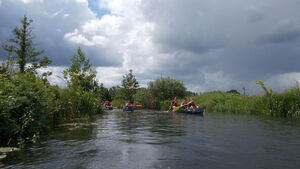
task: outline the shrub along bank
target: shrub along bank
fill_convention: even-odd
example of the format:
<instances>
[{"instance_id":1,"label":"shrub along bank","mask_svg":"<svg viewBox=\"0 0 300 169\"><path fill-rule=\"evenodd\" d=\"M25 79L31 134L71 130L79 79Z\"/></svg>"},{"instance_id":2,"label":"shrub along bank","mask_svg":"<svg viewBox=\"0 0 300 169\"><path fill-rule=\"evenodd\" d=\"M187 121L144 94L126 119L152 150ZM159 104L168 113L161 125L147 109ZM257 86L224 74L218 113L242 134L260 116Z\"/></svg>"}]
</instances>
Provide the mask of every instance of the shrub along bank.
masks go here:
<instances>
[{"instance_id":1,"label":"shrub along bank","mask_svg":"<svg viewBox=\"0 0 300 169\"><path fill-rule=\"evenodd\" d=\"M51 72L45 72L41 75L37 73L40 68L45 67L52 62L46 57L38 57L43 54L43 50L37 51L34 46L31 26L32 20L25 15L21 21L21 27L17 27L12 30L13 37L7 39L7 43L2 44L3 49L7 52L6 60L1 60L0 73L0 147L3 146L21 144L28 140L34 141L39 138L41 134L47 132L51 127L60 122L73 120L82 117L89 117L94 114L103 111L101 110L100 99L104 94L103 86L99 86L96 80L96 71L92 69L91 64L79 47L71 59L71 66L64 71L64 77L67 82L67 87L62 89L57 86L51 86L47 80L47 76L51 75Z\"/></svg>"},{"instance_id":2,"label":"shrub along bank","mask_svg":"<svg viewBox=\"0 0 300 169\"><path fill-rule=\"evenodd\" d=\"M300 92L299 88L294 88L286 90L282 93L269 93L262 96L245 96L233 93L217 92L210 92L202 94L199 96L195 96L194 100L196 104L202 106L206 106L208 112L224 112L239 113L258 114L262 114L274 116L293 117L300 117Z\"/></svg>"},{"instance_id":3,"label":"shrub along bank","mask_svg":"<svg viewBox=\"0 0 300 169\"><path fill-rule=\"evenodd\" d=\"M167 78L168 79L161 78L149 84L156 84L153 86L148 86L148 88L144 88L138 89L136 94L134 96L134 100L136 104L142 104L146 108L153 109L168 110L171 100L176 96L182 94L180 98L177 99L180 104L183 96L186 96L188 100L192 97L197 105L206 107L207 112L225 112L238 113L257 114L261 114L273 116L292 117L300 117L300 91L299 87L292 88L285 91L281 93L274 93L271 89L267 89L264 85L262 81L256 81L256 83L262 87L264 94L260 95L255 95L247 96L241 95L235 90L230 91L226 92L216 91L204 93L198 96L190 96L191 95L185 89L178 81ZM171 85L169 85L172 81L176 82L177 89L181 89L178 91L172 91Z\"/></svg>"},{"instance_id":4,"label":"shrub along bank","mask_svg":"<svg viewBox=\"0 0 300 169\"><path fill-rule=\"evenodd\" d=\"M23 74L17 73L17 74L6 76L0 76L0 140L0 144L4 146L9 145L15 145L18 143L22 143L27 140L35 141L42 134L48 131L52 127L60 122L69 121L84 116L89 116L102 111L99 102L92 92L88 92L72 88L68 88L62 89L56 86L52 86L31 72Z\"/></svg>"}]
</instances>

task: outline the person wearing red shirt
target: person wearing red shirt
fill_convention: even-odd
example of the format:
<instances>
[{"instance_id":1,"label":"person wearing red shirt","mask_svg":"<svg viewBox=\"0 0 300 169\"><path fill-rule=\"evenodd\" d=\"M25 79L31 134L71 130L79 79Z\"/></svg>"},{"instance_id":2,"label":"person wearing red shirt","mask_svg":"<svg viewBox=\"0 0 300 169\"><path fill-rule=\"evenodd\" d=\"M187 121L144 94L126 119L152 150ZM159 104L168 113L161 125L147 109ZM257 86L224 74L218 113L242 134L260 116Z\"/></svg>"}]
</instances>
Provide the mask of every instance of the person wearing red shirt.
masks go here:
<instances>
[{"instance_id":1,"label":"person wearing red shirt","mask_svg":"<svg viewBox=\"0 0 300 169\"><path fill-rule=\"evenodd\" d=\"M106 108L112 108L111 103L110 105L109 101L105 101L105 105L104 103L105 107Z\"/></svg>"},{"instance_id":2,"label":"person wearing red shirt","mask_svg":"<svg viewBox=\"0 0 300 169\"><path fill-rule=\"evenodd\" d=\"M171 102L169 110L172 110L173 108L173 106L177 106L178 104L177 98L175 96L174 100L171 101L173 102Z\"/></svg>"},{"instance_id":3,"label":"person wearing red shirt","mask_svg":"<svg viewBox=\"0 0 300 169\"><path fill-rule=\"evenodd\" d=\"M132 106L132 104L128 101L126 101L124 106L123 109L127 108L131 108Z\"/></svg>"},{"instance_id":4,"label":"person wearing red shirt","mask_svg":"<svg viewBox=\"0 0 300 169\"><path fill-rule=\"evenodd\" d=\"M181 108L186 109L187 107L187 102L185 97L181 104Z\"/></svg>"},{"instance_id":5,"label":"person wearing red shirt","mask_svg":"<svg viewBox=\"0 0 300 169\"><path fill-rule=\"evenodd\" d=\"M192 97L191 99L190 97L190 101L191 102L187 103L188 107L192 108L196 108L197 107L194 102Z\"/></svg>"}]
</instances>

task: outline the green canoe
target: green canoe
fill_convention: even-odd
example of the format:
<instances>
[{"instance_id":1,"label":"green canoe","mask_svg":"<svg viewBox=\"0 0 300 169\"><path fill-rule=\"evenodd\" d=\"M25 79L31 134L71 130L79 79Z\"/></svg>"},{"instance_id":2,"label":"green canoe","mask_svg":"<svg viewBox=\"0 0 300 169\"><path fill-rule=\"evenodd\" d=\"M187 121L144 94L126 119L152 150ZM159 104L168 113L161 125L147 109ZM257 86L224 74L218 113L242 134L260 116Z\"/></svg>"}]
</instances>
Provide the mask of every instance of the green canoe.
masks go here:
<instances>
[{"instance_id":1,"label":"green canoe","mask_svg":"<svg viewBox=\"0 0 300 169\"><path fill-rule=\"evenodd\" d=\"M102 110L113 110L113 107L106 107Z\"/></svg>"},{"instance_id":2,"label":"green canoe","mask_svg":"<svg viewBox=\"0 0 300 169\"><path fill-rule=\"evenodd\" d=\"M203 114L204 111L205 113L205 107L201 107L197 108L193 108L185 109L181 108L175 111L177 113L181 113L196 114Z\"/></svg>"},{"instance_id":3,"label":"green canoe","mask_svg":"<svg viewBox=\"0 0 300 169\"><path fill-rule=\"evenodd\" d=\"M123 109L123 112L133 112L134 111L133 107L127 107Z\"/></svg>"}]
</instances>

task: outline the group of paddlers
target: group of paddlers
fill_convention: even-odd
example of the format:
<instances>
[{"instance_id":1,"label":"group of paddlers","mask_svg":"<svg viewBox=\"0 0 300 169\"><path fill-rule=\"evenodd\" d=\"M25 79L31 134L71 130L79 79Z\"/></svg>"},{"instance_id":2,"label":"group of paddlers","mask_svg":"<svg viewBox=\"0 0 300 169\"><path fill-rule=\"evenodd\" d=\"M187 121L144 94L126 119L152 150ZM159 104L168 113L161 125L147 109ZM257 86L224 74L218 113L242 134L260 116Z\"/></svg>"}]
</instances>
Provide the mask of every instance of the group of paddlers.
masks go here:
<instances>
[{"instance_id":1,"label":"group of paddlers","mask_svg":"<svg viewBox=\"0 0 300 169\"><path fill-rule=\"evenodd\" d=\"M180 105L180 108L183 109L198 108L198 106L194 103L193 98L190 98L190 100L188 103L186 98L184 98ZM103 108L107 109L111 109L113 108L111 104L110 105L109 101L102 101L101 105L102 105ZM169 110L173 110L173 107L179 106L178 103L176 96L172 101L170 105ZM133 106L130 101L125 101L125 103L123 107L123 109L131 109Z\"/></svg>"},{"instance_id":2,"label":"group of paddlers","mask_svg":"<svg viewBox=\"0 0 300 169\"><path fill-rule=\"evenodd\" d=\"M101 104L104 109L112 109L113 108L111 104L110 105L109 101L104 101L106 102L102 101Z\"/></svg>"},{"instance_id":3,"label":"group of paddlers","mask_svg":"<svg viewBox=\"0 0 300 169\"><path fill-rule=\"evenodd\" d=\"M184 98L180 105L181 110L182 109L197 108L199 107L194 103L193 98L190 98L190 100L188 103L187 100L188 99ZM178 103L176 96L172 101L170 105L169 110L173 110L173 106L179 106Z\"/></svg>"},{"instance_id":4,"label":"group of paddlers","mask_svg":"<svg viewBox=\"0 0 300 169\"><path fill-rule=\"evenodd\" d=\"M108 109L112 109L113 108L111 104L110 105L109 101L104 101L106 102L102 101L101 104L103 108ZM131 101L125 101L125 103L123 107L123 109L132 108L133 105L129 102Z\"/></svg>"}]
</instances>

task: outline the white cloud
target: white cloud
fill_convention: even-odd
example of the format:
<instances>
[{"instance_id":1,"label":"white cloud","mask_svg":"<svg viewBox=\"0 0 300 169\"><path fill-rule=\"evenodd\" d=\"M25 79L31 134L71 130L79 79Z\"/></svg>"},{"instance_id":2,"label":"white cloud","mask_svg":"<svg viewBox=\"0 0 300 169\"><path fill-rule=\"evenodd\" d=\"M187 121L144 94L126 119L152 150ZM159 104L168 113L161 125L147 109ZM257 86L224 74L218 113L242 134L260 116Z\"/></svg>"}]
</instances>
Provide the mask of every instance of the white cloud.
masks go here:
<instances>
[{"instance_id":1,"label":"white cloud","mask_svg":"<svg viewBox=\"0 0 300 169\"><path fill-rule=\"evenodd\" d=\"M77 46L81 46L87 57L91 58L92 64L98 67L99 73L98 77L107 86L119 84L123 74L127 73L129 68L134 70L143 85L161 75L183 80L189 90L197 91L224 90L236 89L240 91L244 87L250 92L256 92L257 88L253 80L263 80L271 87L281 89L289 86L291 82L298 78L298 74L293 72L299 72L300 19L299 5L296 1L266 0L241 1L231 0L219 2L208 0L191 0L187 1L177 0L99 0L99 8L103 8L109 12L98 18L88 7L88 0L55 0L51 1L33 0L21 0L24 4L12 3L6 6L17 6L12 10L5 10L4 5L12 1L0 1L2 8L0 14L8 14L20 17L25 12L29 11L34 20L34 27L39 38L38 42L46 51L48 56L52 57L55 62L65 65L69 63L70 56L74 53ZM11 20L17 20L17 17L8 19L2 17L1 29L9 25L13 28ZM279 79L285 79L284 83ZM14 13L9 11L18 11Z\"/></svg>"},{"instance_id":2,"label":"white cloud","mask_svg":"<svg viewBox=\"0 0 300 169\"><path fill-rule=\"evenodd\" d=\"M280 74L270 77L272 78L267 79L266 84L265 82L266 87L271 88L278 92L281 92L286 89L296 87L296 85L299 81L300 83L300 72L291 72L289 73Z\"/></svg>"},{"instance_id":3,"label":"white cloud","mask_svg":"<svg viewBox=\"0 0 300 169\"><path fill-rule=\"evenodd\" d=\"M97 19L91 20L82 25L82 29L83 33L94 35L97 34L102 34L106 36L113 36L122 33L120 26L124 23L122 23L123 21L121 17L119 17L111 15L104 15L101 19Z\"/></svg>"},{"instance_id":4,"label":"white cloud","mask_svg":"<svg viewBox=\"0 0 300 169\"><path fill-rule=\"evenodd\" d=\"M46 11L43 12L44 15L51 17L55 17L61 13L62 12L64 11L61 9L53 13L49 13Z\"/></svg>"},{"instance_id":5,"label":"white cloud","mask_svg":"<svg viewBox=\"0 0 300 169\"><path fill-rule=\"evenodd\" d=\"M88 4L88 0L74 0L78 3L81 3Z\"/></svg>"},{"instance_id":6,"label":"white cloud","mask_svg":"<svg viewBox=\"0 0 300 169\"><path fill-rule=\"evenodd\" d=\"M97 74L97 80L101 83L103 83L105 87L110 87L118 85L120 86L121 84L122 76L126 73L128 73L129 72L120 67L98 67L96 68Z\"/></svg>"},{"instance_id":7,"label":"white cloud","mask_svg":"<svg viewBox=\"0 0 300 169\"><path fill-rule=\"evenodd\" d=\"M65 40L67 37L67 39L73 36L79 35L78 34L78 29L76 29L72 32L66 33L64 36Z\"/></svg>"},{"instance_id":8,"label":"white cloud","mask_svg":"<svg viewBox=\"0 0 300 169\"><path fill-rule=\"evenodd\" d=\"M63 71L68 67L53 66L49 66L45 68L42 68L38 69L38 73L41 74L44 72L52 72L52 75L47 78L50 83L54 85L57 85L61 87L66 87L67 84L64 78L63 77Z\"/></svg>"},{"instance_id":9,"label":"white cloud","mask_svg":"<svg viewBox=\"0 0 300 169\"><path fill-rule=\"evenodd\" d=\"M142 2L142 0L101 0L100 3L100 7L110 10L112 14L125 17L139 17L140 13L141 12L139 7Z\"/></svg>"},{"instance_id":10,"label":"white cloud","mask_svg":"<svg viewBox=\"0 0 300 169\"><path fill-rule=\"evenodd\" d=\"M39 3L43 3L45 1L43 0L21 0L22 2L26 4L38 2Z\"/></svg>"},{"instance_id":11,"label":"white cloud","mask_svg":"<svg viewBox=\"0 0 300 169\"><path fill-rule=\"evenodd\" d=\"M104 46L108 43L108 41L107 43L108 39L102 36L97 35L92 37L92 41L95 45L99 45Z\"/></svg>"},{"instance_id":12,"label":"white cloud","mask_svg":"<svg viewBox=\"0 0 300 169\"><path fill-rule=\"evenodd\" d=\"M85 37L81 34L77 34L72 36L68 35L67 36L69 41L74 43L76 44L88 46L93 46L94 44L94 43L90 41Z\"/></svg>"},{"instance_id":13,"label":"white cloud","mask_svg":"<svg viewBox=\"0 0 300 169\"><path fill-rule=\"evenodd\" d=\"M63 17L66 18L71 15L69 14L64 14Z\"/></svg>"}]
</instances>

